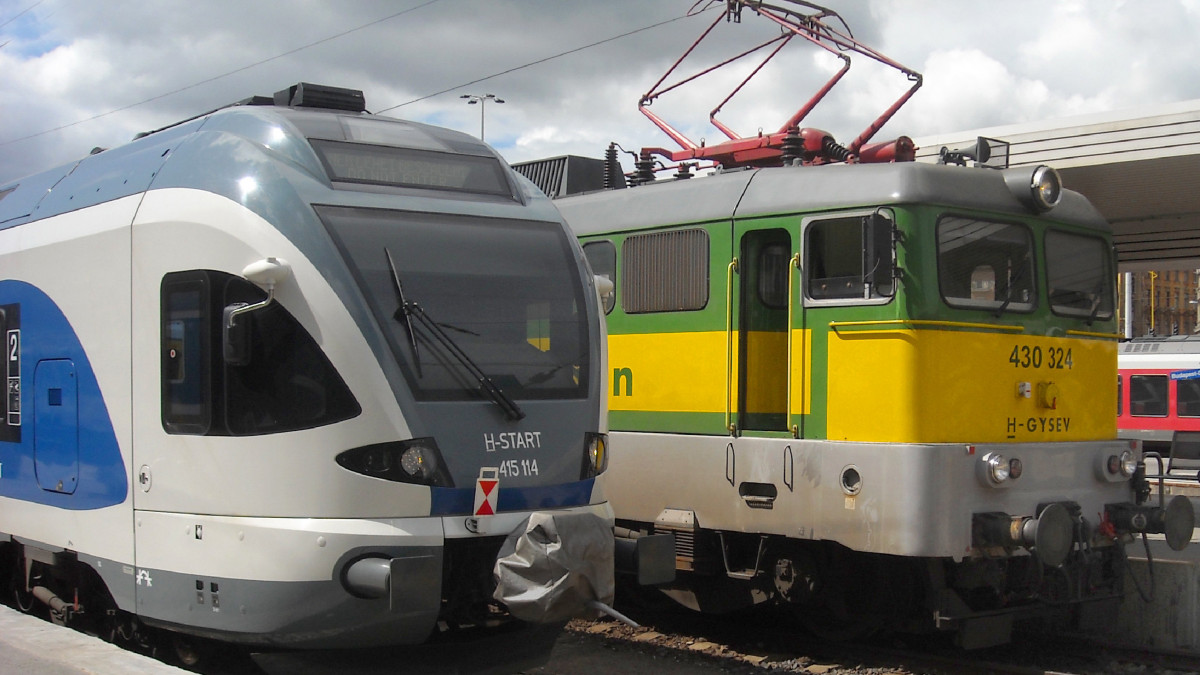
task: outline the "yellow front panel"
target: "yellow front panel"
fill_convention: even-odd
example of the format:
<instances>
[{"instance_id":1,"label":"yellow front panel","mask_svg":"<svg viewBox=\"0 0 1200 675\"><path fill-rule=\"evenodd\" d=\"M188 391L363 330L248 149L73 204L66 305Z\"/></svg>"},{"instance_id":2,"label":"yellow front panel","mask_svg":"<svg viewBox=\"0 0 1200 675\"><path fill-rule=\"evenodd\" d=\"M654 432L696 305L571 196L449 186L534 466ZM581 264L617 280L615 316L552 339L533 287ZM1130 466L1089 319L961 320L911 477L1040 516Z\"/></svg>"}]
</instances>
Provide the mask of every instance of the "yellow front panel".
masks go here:
<instances>
[{"instance_id":1,"label":"yellow front panel","mask_svg":"<svg viewBox=\"0 0 1200 675\"><path fill-rule=\"evenodd\" d=\"M940 330L845 330L829 332L828 383L828 435L829 439L901 443L1078 441L1115 438L1116 431L1116 341L1100 339L1062 338Z\"/></svg>"}]
</instances>

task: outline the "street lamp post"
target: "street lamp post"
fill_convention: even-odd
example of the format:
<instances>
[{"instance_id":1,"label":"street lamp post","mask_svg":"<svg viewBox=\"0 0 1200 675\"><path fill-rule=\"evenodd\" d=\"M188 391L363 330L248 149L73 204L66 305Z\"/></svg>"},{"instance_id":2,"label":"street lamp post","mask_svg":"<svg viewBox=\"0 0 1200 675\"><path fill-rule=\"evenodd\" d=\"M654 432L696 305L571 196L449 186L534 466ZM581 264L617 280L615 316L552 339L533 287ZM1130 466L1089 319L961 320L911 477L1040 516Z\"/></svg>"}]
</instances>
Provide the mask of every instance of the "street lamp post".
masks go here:
<instances>
[{"instance_id":1,"label":"street lamp post","mask_svg":"<svg viewBox=\"0 0 1200 675\"><path fill-rule=\"evenodd\" d=\"M495 94L489 93L483 95L465 94L460 96L461 99L467 99L467 103L471 105L480 104L480 139L484 141L485 108L486 102L491 101L498 104L506 103L503 99L497 98Z\"/></svg>"}]
</instances>

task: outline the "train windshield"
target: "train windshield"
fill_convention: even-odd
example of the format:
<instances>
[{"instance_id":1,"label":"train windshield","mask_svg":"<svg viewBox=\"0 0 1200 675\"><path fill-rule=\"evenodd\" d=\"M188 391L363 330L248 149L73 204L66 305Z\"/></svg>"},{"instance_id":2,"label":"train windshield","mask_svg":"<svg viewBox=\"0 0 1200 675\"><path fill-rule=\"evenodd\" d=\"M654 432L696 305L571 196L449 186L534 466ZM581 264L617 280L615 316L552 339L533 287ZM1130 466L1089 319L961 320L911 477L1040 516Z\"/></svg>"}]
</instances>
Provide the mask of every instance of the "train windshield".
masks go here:
<instances>
[{"instance_id":1,"label":"train windshield","mask_svg":"<svg viewBox=\"0 0 1200 675\"><path fill-rule=\"evenodd\" d=\"M1114 294L1111 281L1114 277L1110 264L1111 259L1105 240L1051 229L1045 235L1045 247L1048 293L1051 310L1060 315L1086 318L1090 320L1111 318L1114 310Z\"/></svg>"},{"instance_id":2,"label":"train windshield","mask_svg":"<svg viewBox=\"0 0 1200 675\"><path fill-rule=\"evenodd\" d=\"M583 289L569 240L561 224L368 209L320 206L316 208L356 277L418 400L438 400L582 398L586 395L589 347ZM484 376L499 389L499 395L480 386Z\"/></svg>"},{"instance_id":3,"label":"train windshield","mask_svg":"<svg viewBox=\"0 0 1200 675\"><path fill-rule=\"evenodd\" d=\"M940 218L937 226L938 248L938 276L941 293L947 304L956 307L988 310L999 314L1006 311L1029 312L1035 307L1036 292L1033 238L1029 229L1021 225L954 216Z\"/></svg>"}]
</instances>

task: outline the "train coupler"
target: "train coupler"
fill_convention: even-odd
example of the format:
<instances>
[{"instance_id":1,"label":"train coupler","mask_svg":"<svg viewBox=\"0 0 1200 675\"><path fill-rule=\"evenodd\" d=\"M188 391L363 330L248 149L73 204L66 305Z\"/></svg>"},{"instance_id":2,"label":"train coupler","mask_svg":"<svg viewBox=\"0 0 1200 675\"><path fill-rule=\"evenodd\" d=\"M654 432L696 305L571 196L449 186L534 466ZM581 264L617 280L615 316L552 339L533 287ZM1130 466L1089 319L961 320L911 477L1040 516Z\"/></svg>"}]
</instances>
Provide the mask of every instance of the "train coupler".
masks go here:
<instances>
[{"instance_id":1,"label":"train coupler","mask_svg":"<svg viewBox=\"0 0 1200 675\"><path fill-rule=\"evenodd\" d=\"M1128 503L1110 504L1105 506L1107 519L1112 523L1118 534L1134 533L1153 534L1163 534L1171 550L1182 551L1190 542L1195 524L1195 514L1190 500L1185 495L1176 495L1163 506L1137 505Z\"/></svg>"},{"instance_id":2,"label":"train coupler","mask_svg":"<svg viewBox=\"0 0 1200 675\"><path fill-rule=\"evenodd\" d=\"M1078 506L1073 503L1054 502L1040 506L1037 516L1014 516L1001 512L976 513L973 517L972 530L973 546L977 548L1001 547L1007 549L1020 547L1028 549L1047 567L1057 567L1063 564L1074 547Z\"/></svg>"}]
</instances>

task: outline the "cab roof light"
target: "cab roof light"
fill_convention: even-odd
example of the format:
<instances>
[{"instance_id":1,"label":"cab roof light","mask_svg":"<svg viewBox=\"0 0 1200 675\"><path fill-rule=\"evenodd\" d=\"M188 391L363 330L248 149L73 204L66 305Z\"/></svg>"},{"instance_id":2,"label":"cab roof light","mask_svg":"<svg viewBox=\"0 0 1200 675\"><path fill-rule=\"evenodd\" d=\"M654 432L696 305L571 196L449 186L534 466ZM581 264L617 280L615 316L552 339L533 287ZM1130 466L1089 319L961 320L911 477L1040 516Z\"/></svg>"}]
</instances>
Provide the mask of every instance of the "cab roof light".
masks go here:
<instances>
[{"instance_id":1,"label":"cab roof light","mask_svg":"<svg viewBox=\"0 0 1200 675\"><path fill-rule=\"evenodd\" d=\"M1060 203L1063 193L1063 184L1057 171L1049 166L1040 165L1033 167L1023 167L1004 171L1005 183L1015 198L1028 208L1037 213L1043 213L1052 209Z\"/></svg>"}]
</instances>

